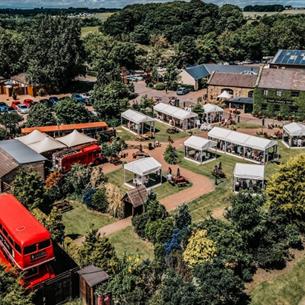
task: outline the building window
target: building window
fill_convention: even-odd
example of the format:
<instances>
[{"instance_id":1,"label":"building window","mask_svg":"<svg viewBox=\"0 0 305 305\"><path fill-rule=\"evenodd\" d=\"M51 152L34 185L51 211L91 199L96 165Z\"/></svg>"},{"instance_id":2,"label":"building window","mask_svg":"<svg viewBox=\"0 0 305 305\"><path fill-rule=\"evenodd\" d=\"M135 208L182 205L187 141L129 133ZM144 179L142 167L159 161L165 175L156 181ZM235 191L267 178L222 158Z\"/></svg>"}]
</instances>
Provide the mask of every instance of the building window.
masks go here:
<instances>
[{"instance_id":1,"label":"building window","mask_svg":"<svg viewBox=\"0 0 305 305\"><path fill-rule=\"evenodd\" d=\"M299 97L300 93L299 91L292 91L291 93L291 97Z\"/></svg>"},{"instance_id":2,"label":"building window","mask_svg":"<svg viewBox=\"0 0 305 305\"><path fill-rule=\"evenodd\" d=\"M264 90L263 94L265 95L263 96L268 96L268 90Z\"/></svg>"},{"instance_id":3,"label":"building window","mask_svg":"<svg viewBox=\"0 0 305 305\"><path fill-rule=\"evenodd\" d=\"M279 89L276 93L278 97L281 97L282 95L282 91L280 90Z\"/></svg>"},{"instance_id":4,"label":"building window","mask_svg":"<svg viewBox=\"0 0 305 305\"><path fill-rule=\"evenodd\" d=\"M296 106L290 106L289 108L289 112L292 113L297 113L298 111L298 107Z\"/></svg>"}]
</instances>

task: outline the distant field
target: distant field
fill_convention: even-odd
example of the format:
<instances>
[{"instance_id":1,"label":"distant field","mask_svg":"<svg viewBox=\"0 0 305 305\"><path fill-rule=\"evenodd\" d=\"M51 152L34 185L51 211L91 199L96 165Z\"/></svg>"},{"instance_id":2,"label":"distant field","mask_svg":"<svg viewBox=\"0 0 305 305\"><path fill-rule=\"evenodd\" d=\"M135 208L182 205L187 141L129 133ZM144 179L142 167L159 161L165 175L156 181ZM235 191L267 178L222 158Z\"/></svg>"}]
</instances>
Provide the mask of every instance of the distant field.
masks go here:
<instances>
[{"instance_id":1,"label":"distant field","mask_svg":"<svg viewBox=\"0 0 305 305\"><path fill-rule=\"evenodd\" d=\"M286 10L282 12L243 12L244 16L247 17L252 18L261 17L265 15L269 16L277 14L283 14L292 15L305 14L305 9L301 9L297 10L298 9L295 9L291 10Z\"/></svg>"},{"instance_id":2,"label":"distant field","mask_svg":"<svg viewBox=\"0 0 305 305\"><path fill-rule=\"evenodd\" d=\"M106 12L102 13L97 13L96 12L95 17L99 19L103 22L104 22L113 14L115 13L112 12Z\"/></svg>"},{"instance_id":3,"label":"distant field","mask_svg":"<svg viewBox=\"0 0 305 305\"><path fill-rule=\"evenodd\" d=\"M85 27L82 27L81 30L81 37L84 37L91 33L95 33L99 32L99 27L97 26L89 26Z\"/></svg>"}]
</instances>

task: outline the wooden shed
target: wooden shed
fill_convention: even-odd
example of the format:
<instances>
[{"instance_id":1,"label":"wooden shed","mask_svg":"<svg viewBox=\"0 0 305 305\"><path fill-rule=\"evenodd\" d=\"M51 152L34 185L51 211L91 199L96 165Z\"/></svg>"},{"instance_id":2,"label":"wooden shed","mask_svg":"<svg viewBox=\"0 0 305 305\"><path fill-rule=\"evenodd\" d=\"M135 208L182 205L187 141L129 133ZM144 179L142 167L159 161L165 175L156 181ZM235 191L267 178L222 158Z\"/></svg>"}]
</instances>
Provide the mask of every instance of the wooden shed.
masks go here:
<instances>
[{"instance_id":1,"label":"wooden shed","mask_svg":"<svg viewBox=\"0 0 305 305\"><path fill-rule=\"evenodd\" d=\"M111 305L111 299L109 295L97 296L95 293L97 286L102 284L108 281L109 276L106 272L99 268L92 265L90 265L78 271L80 279L80 297L83 305Z\"/></svg>"},{"instance_id":2,"label":"wooden shed","mask_svg":"<svg viewBox=\"0 0 305 305\"><path fill-rule=\"evenodd\" d=\"M141 185L131 190L125 194L122 200L124 204L124 217L133 216L137 214L141 214L143 211L143 207L146 202L148 198L149 193L145 186Z\"/></svg>"}]
</instances>

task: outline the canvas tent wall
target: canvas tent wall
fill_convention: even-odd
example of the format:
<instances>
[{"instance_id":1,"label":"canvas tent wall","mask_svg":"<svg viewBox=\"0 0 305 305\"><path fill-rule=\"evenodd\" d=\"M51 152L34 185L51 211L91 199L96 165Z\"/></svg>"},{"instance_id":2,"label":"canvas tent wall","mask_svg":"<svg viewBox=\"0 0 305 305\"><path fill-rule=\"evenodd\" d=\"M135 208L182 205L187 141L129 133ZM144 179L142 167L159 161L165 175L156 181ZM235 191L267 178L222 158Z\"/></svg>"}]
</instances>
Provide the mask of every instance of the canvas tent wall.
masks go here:
<instances>
[{"instance_id":1,"label":"canvas tent wall","mask_svg":"<svg viewBox=\"0 0 305 305\"><path fill-rule=\"evenodd\" d=\"M222 120L224 111L221 107L217 106L218 105L208 103L208 104L203 105L203 108L205 116L205 121L209 123L216 122L216 121L218 122Z\"/></svg>"},{"instance_id":2,"label":"canvas tent wall","mask_svg":"<svg viewBox=\"0 0 305 305\"><path fill-rule=\"evenodd\" d=\"M290 148L305 148L305 125L300 123L293 122L293 123L288 124L283 126L283 143Z\"/></svg>"}]
</instances>

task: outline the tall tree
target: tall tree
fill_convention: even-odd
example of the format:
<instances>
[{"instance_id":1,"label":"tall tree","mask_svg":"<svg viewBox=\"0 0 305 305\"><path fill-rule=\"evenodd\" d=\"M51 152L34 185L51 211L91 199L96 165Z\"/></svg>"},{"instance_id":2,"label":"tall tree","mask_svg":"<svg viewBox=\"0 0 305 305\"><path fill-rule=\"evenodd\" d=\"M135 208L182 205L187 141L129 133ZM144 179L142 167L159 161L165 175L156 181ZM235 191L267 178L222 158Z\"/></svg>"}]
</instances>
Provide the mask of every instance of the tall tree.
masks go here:
<instances>
[{"instance_id":1,"label":"tall tree","mask_svg":"<svg viewBox=\"0 0 305 305\"><path fill-rule=\"evenodd\" d=\"M24 47L24 61L27 66L27 74L30 82L41 85L55 87L61 89L68 85L73 78L78 75L84 73L83 65L84 57L84 52L82 42L80 38L80 25L78 19L74 18L67 18L63 16L45 16L35 19L32 26L27 34L27 38Z\"/></svg>"},{"instance_id":2,"label":"tall tree","mask_svg":"<svg viewBox=\"0 0 305 305\"><path fill-rule=\"evenodd\" d=\"M28 127L39 126L43 126L56 125L56 120L51 110L46 104L42 103L37 103L39 104L36 104L32 107L31 108L28 115L26 124Z\"/></svg>"}]
</instances>

